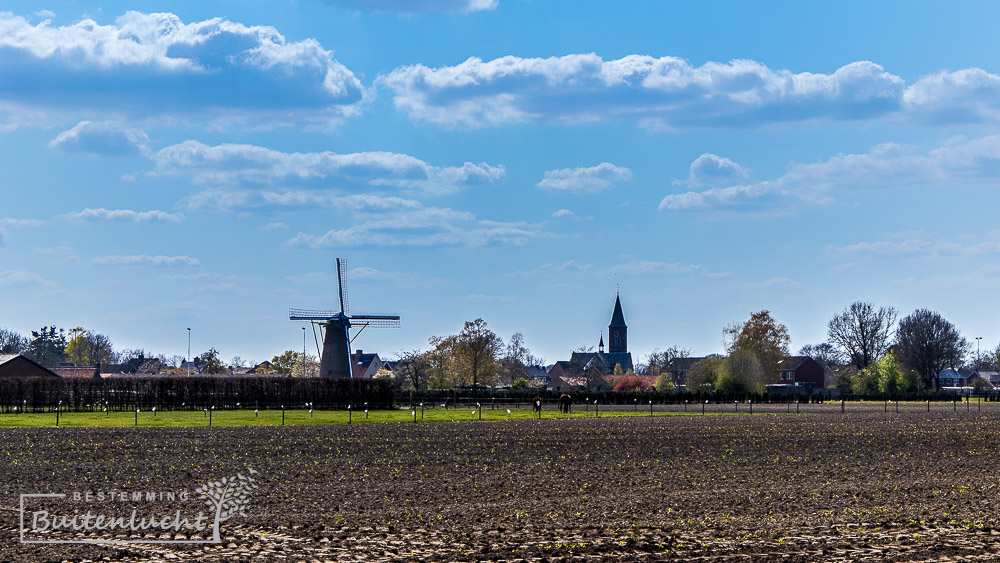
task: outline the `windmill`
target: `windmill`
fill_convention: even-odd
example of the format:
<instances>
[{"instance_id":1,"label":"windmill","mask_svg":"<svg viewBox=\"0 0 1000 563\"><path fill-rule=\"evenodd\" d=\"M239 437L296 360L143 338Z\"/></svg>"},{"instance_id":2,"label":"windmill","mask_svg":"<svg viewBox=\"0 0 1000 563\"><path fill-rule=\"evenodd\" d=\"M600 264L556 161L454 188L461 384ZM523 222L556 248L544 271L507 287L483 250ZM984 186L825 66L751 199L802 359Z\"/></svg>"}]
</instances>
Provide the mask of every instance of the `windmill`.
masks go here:
<instances>
[{"instance_id":1,"label":"windmill","mask_svg":"<svg viewBox=\"0 0 1000 563\"><path fill-rule=\"evenodd\" d=\"M380 328L399 328L401 318L397 315L350 315L347 291L347 261L338 257L336 261L338 278L340 311L289 309L289 321L308 321L314 325L319 325L324 336L320 364L320 377L352 378L350 355L351 344L350 331L352 327L361 327L355 337L367 327Z\"/></svg>"}]
</instances>

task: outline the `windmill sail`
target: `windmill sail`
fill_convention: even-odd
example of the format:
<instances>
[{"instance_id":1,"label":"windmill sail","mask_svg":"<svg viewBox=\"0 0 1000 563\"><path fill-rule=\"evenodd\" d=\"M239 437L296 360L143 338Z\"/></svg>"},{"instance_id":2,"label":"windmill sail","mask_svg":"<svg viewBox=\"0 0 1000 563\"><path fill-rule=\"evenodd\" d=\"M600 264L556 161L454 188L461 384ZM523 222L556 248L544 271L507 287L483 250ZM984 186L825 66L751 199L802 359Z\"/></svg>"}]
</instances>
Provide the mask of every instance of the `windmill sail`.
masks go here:
<instances>
[{"instance_id":1,"label":"windmill sail","mask_svg":"<svg viewBox=\"0 0 1000 563\"><path fill-rule=\"evenodd\" d=\"M347 288L347 267L346 260L338 258L336 262L338 282L339 311L323 309L289 309L289 319L295 321L308 321L314 325L318 324L324 333L320 364L320 375L324 377L353 377L350 361L350 347L352 340L349 332L352 327L359 328L358 334L366 328L399 328L401 318L397 315L350 315Z\"/></svg>"}]
</instances>

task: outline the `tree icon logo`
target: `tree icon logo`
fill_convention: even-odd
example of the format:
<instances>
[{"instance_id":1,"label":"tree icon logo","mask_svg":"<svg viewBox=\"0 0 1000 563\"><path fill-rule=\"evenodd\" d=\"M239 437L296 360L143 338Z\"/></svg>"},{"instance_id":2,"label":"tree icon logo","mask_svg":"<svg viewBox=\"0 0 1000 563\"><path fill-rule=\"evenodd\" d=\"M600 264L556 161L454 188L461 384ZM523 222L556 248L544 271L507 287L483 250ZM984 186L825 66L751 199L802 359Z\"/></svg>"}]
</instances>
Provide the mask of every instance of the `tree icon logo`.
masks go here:
<instances>
[{"instance_id":1,"label":"tree icon logo","mask_svg":"<svg viewBox=\"0 0 1000 563\"><path fill-rule=\"evenodd\" d=\"M220 528L221 523L227 521L236 515L245 516L245 510L249 503L249 495L251 491L259 486L253 476L260 472L248 467L248 474L238 473L232 477L225 477L218 481L211 481L195 489L195 492L204 497L206 506L215 507L212 543L221 543Z\"/></svg>"}]
</instances>

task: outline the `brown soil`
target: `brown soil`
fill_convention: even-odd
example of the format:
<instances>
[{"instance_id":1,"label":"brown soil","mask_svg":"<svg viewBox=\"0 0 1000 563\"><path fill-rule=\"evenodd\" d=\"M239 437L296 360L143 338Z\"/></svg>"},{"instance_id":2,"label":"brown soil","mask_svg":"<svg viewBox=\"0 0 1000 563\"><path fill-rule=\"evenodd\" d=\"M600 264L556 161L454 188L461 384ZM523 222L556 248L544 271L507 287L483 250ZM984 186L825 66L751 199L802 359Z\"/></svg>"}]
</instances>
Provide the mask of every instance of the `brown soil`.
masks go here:
<instances>
[{"instance_id":1,"label":"brown soil","mask_svg":"<svg viewBox=\"0 0 1000 563\"><path fill-rule=\"evenodd\" d=\"M1000 490L1000 422L997 417L958 412L887 414L882 413L630 418L314 427L159 429L0 429L0 507L4 511L0 561L127 560L451 561L456 560L558 561L696 559L717 561L1000 560L1000 519L995 508ZM97 489L137 490L191 488L251 466L259 472L261 487L252 493L247 513L222 524L223 543L207 547L171 545L26 545L18 542L19 494Z\"/></svg>"}]
</instances>

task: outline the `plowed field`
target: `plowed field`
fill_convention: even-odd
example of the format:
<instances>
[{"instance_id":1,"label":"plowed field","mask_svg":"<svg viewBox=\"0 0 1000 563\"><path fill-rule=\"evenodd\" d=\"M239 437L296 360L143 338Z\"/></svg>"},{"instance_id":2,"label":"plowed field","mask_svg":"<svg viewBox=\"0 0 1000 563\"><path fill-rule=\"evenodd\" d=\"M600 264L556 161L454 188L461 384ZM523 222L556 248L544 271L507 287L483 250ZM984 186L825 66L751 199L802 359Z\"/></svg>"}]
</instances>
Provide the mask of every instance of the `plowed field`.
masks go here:
<instances>
[{"instance_id":1,"label":"plowed field","mask_svg":"<svg viewBox=\"0 0 1000 563\"><path fill-rule=\"evenodd\" d=\"M959 410L955 412L653 417L299 427L212 428L82 428L0 429L0 507L4 512L0 561L124 560L289 560L294 561L483 560L536 561L701 559L719 561L1000 560L1000 419ZM194 486L253 467L260 487L252 492L245 514L223 523L221 545L132 544L128 545L26 544L19 543L19 494L88 490L151 490Z\"/></svg>"}]
</instances>

